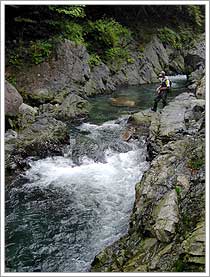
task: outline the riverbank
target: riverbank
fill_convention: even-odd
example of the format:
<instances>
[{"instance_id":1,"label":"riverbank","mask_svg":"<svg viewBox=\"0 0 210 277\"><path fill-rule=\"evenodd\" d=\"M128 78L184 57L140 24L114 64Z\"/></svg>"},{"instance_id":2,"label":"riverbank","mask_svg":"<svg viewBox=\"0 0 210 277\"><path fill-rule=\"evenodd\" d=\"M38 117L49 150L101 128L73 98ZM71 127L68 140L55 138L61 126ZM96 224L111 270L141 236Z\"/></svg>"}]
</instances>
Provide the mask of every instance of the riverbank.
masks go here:
<instances>
[{"instance_id":1,"label":"riverbank","mask_svg":"<svg viewBox=\"0 0 210 277\"><path fill-rule=\"evenodd\" d=\"M181 271L190 272L205 272L205 101L196 99L195 95L188 93L184 93L180 95L159 113L141 112L133 115L130 120L140 131L144 125L148 126L148 158L151 162L150 168L144 175L140 183L136 184L136 199L130 221L130 226L128 234L96 256L91 271L96 272L173 272Z\"/></svg>"}]
</instances>

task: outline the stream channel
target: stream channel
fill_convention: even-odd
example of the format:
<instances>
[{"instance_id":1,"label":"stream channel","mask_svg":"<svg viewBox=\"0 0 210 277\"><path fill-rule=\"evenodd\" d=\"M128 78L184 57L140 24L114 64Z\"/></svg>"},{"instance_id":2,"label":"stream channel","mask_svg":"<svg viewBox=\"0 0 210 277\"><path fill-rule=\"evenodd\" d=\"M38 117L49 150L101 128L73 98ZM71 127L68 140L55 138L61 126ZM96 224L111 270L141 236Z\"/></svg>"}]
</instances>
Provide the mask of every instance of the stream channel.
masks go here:
<instances>
[{"instance_id":1,"label":"stream channel","mask_svg":"<svg viewBox=\"0 0 210 277\"><path fill-rule=\"evenodd\" d=\"M5 241L6 271L13 272L85 272L89 271L91 263L98 252L124 235L128 230L130 216L135 198L135 186L149 166L146 160L146 149L145 136L138 140L132 139L128 142L121 140L121 134L125 129L128 113L146 109L152 106L156 84L149 84L136 87L122 88L115 92L111 97L124 96L136 102L136 106L132 108L110 106L110 95L100 96L91 99L92 109L88 123L83 123L79 126L75 126L70 129L70 146L64 149L63 156L49 157L39 160L34 160L32 156L30 162L31 167L6 190L6 202ZM169 100L185 90L186 76L177 76L172 78L173 88L169 96ZM162 102L158 106L162 108Z\"/></svg>"}]
</instances>

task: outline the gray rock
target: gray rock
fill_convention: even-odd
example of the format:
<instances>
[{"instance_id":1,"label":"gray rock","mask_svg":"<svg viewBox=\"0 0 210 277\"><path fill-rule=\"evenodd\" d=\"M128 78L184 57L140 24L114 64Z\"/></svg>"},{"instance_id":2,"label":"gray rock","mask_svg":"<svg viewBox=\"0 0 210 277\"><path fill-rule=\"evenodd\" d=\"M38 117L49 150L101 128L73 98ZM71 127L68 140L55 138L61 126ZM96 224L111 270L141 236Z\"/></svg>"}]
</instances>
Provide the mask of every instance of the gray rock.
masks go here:
<instances>
[{"instance_id":1,"label":"gray rock","mask_svg":"<svg viewBox=\"0 0 210 277\"><path fill-rule=\"evenodd\" d=\"M38 114L38 108L34 108L24 103L23 102L19 108L19 112L16 119L17 124L20 129L24 129L25 128L34 122L37 114Z\"/></svg>"},{"instance_id":2,"label":"gray rock","mask_svg":"<svg viewBox=\"0 0 210 277\"><path fill-rule=\"evenodd\" d=\"M57 116L57 118L65 120L73 119L79 117L85 116L88 114L90 107L89 101L85 100L79 96L78 95L70 94L65 98L63 103L59 106Z\"/></svg>"},{"instance_id":3,"label":"gray rock","mask_svg":"<svg viewBox=\"0 0 210 277\"><path fill-rule=\"evenodd\" d=\"M165 48L164 48L162 43L160 41L156 36L154 36L150 43L145 47L144 54L147 58L150 64L152 64L153 67L155 72L156 73L158 74L162 69L163 68L167 68L169 63L169 59Z\"/></svg>"},{"instance_id":4,"label":"gray rock","mask_svg":"<svg viewBox=\"0 0 210 277\"><path fill-rule=\"evenodd\" d=\"M62 153L59 147L62 143L66 142L68 135L67 125L64 123L53 118L44 116L39 116L34 123L33 123L28 127L19 132L18 137L16 144L16 149L18 153L24 154L24 156L39 156L43 157L50 153L51 154L58 152Z\"/></svg>"},{"instance_id":5,"label":"gray rock","mask_svg":"<svg viewBox=\"0 0 210 277\"><path fill-rule=\"evenodd\" d=\"M200 65L200 64L204 65L205 63L205 34L202 34L197 41L194 47L189 51L187 53L185 57L185 64L186 64L188 68L191 72L196 70Z\"/></svg>"},{"instance_id":6,"label":"gray rock","mask_svg":"<svg viewBox=\"0 0 210 277\"><path fill-rule=\"evenodd\" d=\"M5 115L8 116L15 116L18 114L20 105L24 102L23 101L22 97L18 92L15 87L10 84L9 82L5 81Z\"/></svg>"},{"instance_id":7,"label":"gray rock","mask_svg":"<svg viewBox=\"0 0 210 277\"><path fill-rule=\"evenodd\" d=\"M172 72L180 73L180 74L184 72L185 71L185 67L184 58L181 54L179 55L173 59L170 63L170 70L174 71Z\"/></svg>"},{"instance_id":8,"label":"gray rock","mask_svg":"<svg viewBox=\"0 0 210 277\"><path fill-rule=\"evenodd\" d=\"M154 209L153 212L153 217L155 221L154 229L157 239L163 242L170 242L175 234L175 227L179 220L178 201L177 194L175 190L172 190L164 196Z\"/></svg>"},{"instance_id":9,"label":"gray rock","mask_svg":"<svg viewBox=\"0 0 210 277\"><path fill-rule=\"evenodd\" d=\"M12 139L16 139L17 137L17 132L11 129L10 129L6 131L5 136L5 142L6 142Z\"/></svg>"},{"instance_id":10,"label":"gray rock","mask_svg":"<svg viewBox=\"0 0 210 277\"><path fill-rule=\"evenodd\" d=\"M205 77L205 75L200 81L200 83L197 88L196 91L196 97L198 98L205 99L205 92L206 90L205 79L206 81Z\"/></svg>"},{"instance_id":11,"label":"gray rock","mask_svg":"<svg viewBox=\"0 0 210 277\"><path fill-rule=\"evenodd\" d=\"M52 99L55 93L63 90L66 88L70 88L73 83L84 84L90 77L90 69L88 65L88 60L89 56L85 47L80 45L77 45L69 40L65 40L65 41L59 44L56 51L57 51L56 57L53 58L50 63L44 62L38 65L35 65L25 71L18 74L17 79L17 87L23 91L24 91L25 95L30 95L31 98L35 97L37 99L38 96L45 99Z\"/></svg>"},{"instance_id":12,"label":"gray rock","mask_svg":"<svg viewBox=\"0 0 210 277\"><path fill-rule=\"evenodd\" d=\"M84 87L84 92L85 92L87 96L104 93L106 91L111 91L115 90L115 86L113 85L111 81L110 74L111 74L109 68L103 63L101 63L101 64L95 67L91 73L90 79L87 81Z\"/></svg>"},{"instance_id":13,"label":"gray rock","mask_svg":"<svg viewBox=\"0 0 210 277\"><path fill-rule=\"evenodd\" d=\"M100 253L96 258L93 264L93 271L114 271L121 272L152 271L161 272L165 271L170 272L178 270L183 266L183 271L204 271L205 257L205 235L204 224L196 227L197 223L205 217L205 175L204 170L205 150L205 134L201 132L197 125L205 116L204 111L205 101L201 99L196 99L194 95L189 93L184 93L179 96L159 113L153 113L148 117L149 114L141 112L133 115L133 121L137 124L144 122L150 123L148 140L156 150L156 154L153 158L149 169L144 175L142 179L136 186L136 196L133 210L130 222L130 227L128 234ZM170 122L169 126L165 121ZM169 113L172 113L171 118Z\"/></svg>"},{"instance_id":14,"label":"gray rock","mask_svg":"<svg viewBox=\"0 0 210 277\"><path fill-rule=\"evenodd\" d=\"M205 224L204 222L200 222L189 236L183 241L182 246L183 251L181 252L185 253L186 256L185 257L186 262L189 262L199 264L204 264L205 266L205 243L206 239L205 228Z\"/></svg>"}]
</instances>

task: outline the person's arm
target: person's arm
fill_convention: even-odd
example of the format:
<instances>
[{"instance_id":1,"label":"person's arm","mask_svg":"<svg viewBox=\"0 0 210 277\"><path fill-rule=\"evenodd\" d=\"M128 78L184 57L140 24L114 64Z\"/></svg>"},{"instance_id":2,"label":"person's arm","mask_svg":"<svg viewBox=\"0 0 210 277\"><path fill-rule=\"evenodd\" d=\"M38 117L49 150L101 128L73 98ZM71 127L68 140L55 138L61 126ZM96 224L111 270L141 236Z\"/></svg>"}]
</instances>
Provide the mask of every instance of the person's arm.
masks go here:
<instances>
[{"instance_id":1,"label":"person's arm","mask_svg":"<svg viewBox=\"0 0 210 277\"><path fill-rule=\"evenodd\" d=\"M161 87L160 85L156 90L156 92L158 92L159 94Z\"/></svg>"}]
</instances>

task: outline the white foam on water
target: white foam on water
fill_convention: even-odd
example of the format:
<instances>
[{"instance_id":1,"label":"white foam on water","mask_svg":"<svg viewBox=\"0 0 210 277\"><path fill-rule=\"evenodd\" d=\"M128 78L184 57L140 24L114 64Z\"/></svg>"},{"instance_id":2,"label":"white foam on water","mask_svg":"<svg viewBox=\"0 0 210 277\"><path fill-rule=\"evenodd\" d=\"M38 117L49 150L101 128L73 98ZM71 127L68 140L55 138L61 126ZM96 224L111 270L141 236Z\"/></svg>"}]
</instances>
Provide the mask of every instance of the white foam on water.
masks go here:
<instances>
[{"instance_id":1,"label":"white foam on water","mask_svg":"<svg viewBox=\"0 0 210 277\"><path fill-rule=\"evenodd\" d=\"M70 271L75 272L87 271L95 255L103 248L116 240L127 232L128 228L130 214L132 209L135 197L135 186L140 180L144 172L148 167L145 156L146 150L138 147L135 141L131 141L131 150L124 153L120 153L109 148L105 152L105 162L97 162L86 156L81 157L82 165L75 164L70 158L64 157L53 157L31 162L31 168L24 174L28 181L22 188L26 191L33 192L33 188L40 188L45 194L49 189L56 195L61 187L64 194L64 198L71 200L71 206L65 206L65 201L61 204L68 216L62 219L60 223L61 233L55 234L53 240L61 239L58 245L58 253L64 257L60 260L59 269L60 272ZM121 129L120 125L113 122L106 123L100 126L84 123L80 126L80 130L89 130L94 137L100 129L114 130ZM48 271L54 262L51 254L42 264L42 270ZM68 236L71 241L74 236L74 242L65 243ZM74 226L74 230L70 231L66 226ZM46 251L45 244L39 251ZM63 247L63 240L65 247Z\"/></svg>"},{"instance_id":2,"label":"white foam on water","mask_svg":"<svg viewBox=\"0 0 210 277\"><path fill-rule=\"evenodd\" d=\"M186 81L187 79L187 75L181 75L177 74L179 75L168 76L170 80L171 79L173 81L180 81L178 80L183 81L181 80Z\"/></svg>"}]
</instances>

